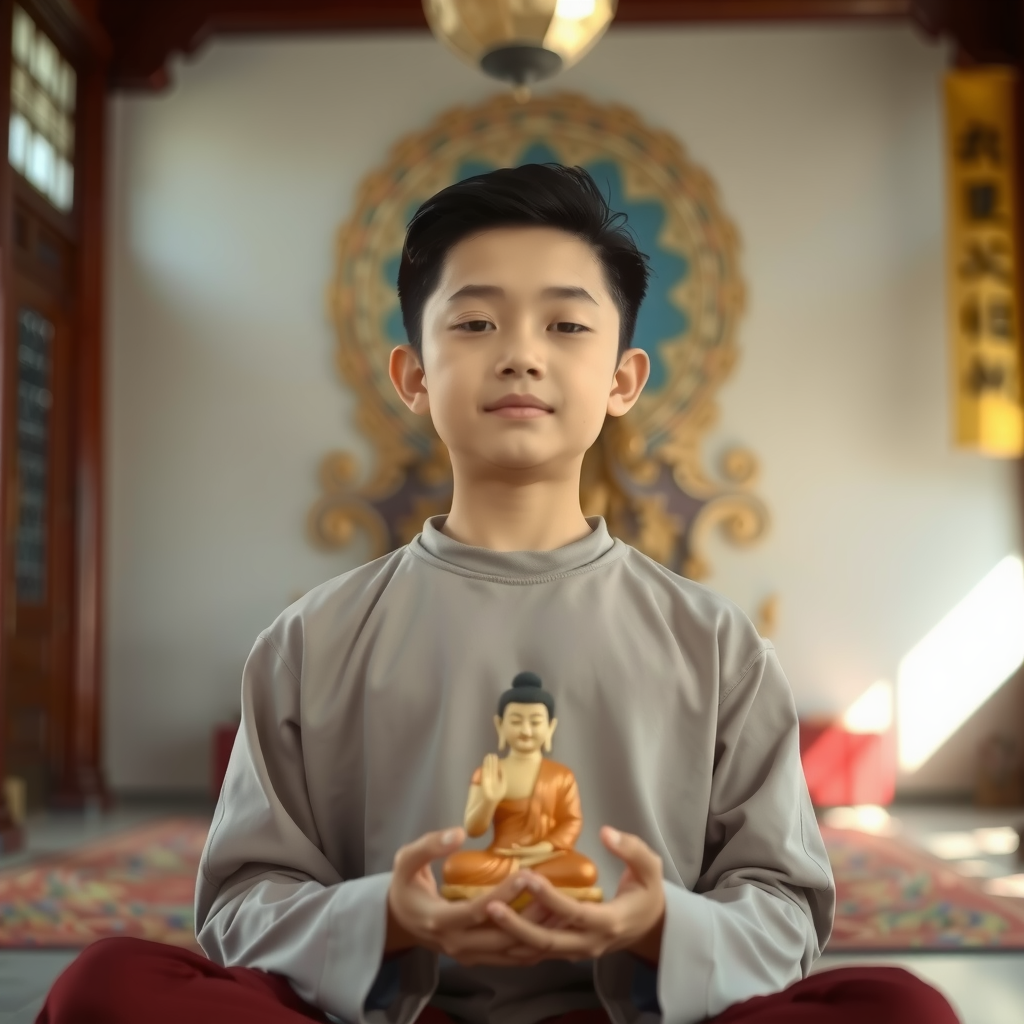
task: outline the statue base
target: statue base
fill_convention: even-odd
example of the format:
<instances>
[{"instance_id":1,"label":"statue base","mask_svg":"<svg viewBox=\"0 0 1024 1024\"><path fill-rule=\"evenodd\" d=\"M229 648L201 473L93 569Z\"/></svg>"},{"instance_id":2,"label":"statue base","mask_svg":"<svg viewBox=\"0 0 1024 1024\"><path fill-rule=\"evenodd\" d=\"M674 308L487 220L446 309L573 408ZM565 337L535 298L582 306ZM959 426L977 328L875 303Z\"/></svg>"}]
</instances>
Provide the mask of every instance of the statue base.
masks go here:
<instances>
[{"instance_id":1,"label":"statue base","mask_svg":"<svg viewBox=\"0 0 1024 1024\"><path fill-rule=\"evenodd\" d=\"M441 887L440 894L446 899L453 901L473 899L494 890L497 886L485 886L451 885L446 884ZM570 898L586 902L602 902L603 898L602 888L596 887L576 888L564 887L558 887L556 891ZM523 891L508 905L514 910L519 911L526 907L533 899L531 892Z\"/></svg>"}]
</instances>

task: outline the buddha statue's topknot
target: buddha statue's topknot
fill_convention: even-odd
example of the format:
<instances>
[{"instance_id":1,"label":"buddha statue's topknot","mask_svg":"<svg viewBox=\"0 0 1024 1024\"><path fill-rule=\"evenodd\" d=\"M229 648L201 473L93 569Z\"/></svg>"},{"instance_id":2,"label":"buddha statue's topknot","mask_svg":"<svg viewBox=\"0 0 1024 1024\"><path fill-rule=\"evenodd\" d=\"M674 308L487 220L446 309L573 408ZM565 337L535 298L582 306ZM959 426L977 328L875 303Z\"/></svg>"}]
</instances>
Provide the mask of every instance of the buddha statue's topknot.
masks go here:
<instances>
[{"instance_id":1,"label":"buddha statue's topknot","mask_svg":"<svg viewBox=\"0 0 1024 1024\"><path fill-rule=\"evenodd\" d=\"M549 719L555 717L555 702L552 694L544 689L541 678L535 673L528 671L524 671L517 674L512 681L512 687L502 693L498 703L498 715L502 717L508 704L542 704L547 708Z\"/></svg>"}]
</instances>

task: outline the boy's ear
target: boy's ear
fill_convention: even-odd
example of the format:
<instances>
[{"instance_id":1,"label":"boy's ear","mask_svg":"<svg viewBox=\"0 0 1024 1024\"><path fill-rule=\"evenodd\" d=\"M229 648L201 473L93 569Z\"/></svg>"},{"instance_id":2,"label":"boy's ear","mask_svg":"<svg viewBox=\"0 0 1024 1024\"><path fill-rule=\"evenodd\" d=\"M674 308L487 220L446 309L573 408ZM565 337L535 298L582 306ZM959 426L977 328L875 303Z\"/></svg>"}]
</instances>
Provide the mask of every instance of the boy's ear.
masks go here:
<instances>
[{"instance_id":1,"label":"boy's ear","mask_svg":"<svg viewBox=\"0 0 1024 1024\"><path fill-rule=\"evenodd\" d=\"M613 386L609 396L607 411L608 415L617 417L625 414L635 404L650 375L650 360L646 352L640 348L629 348L622 354L613 381Z\"/></svg>"},{"instance_id":2,"label":"boy's ear","mask_svg":"<svg viewBox=\"0 0 1024 1024\"><path fill-rule=\"evenodd\" d=\"M502 730L502 717L496 714L493 719L498 738L498 746L499 752L504 750L506 746L506 742Z\"/></svg>"},{"instance_id":3,"label":"boy's ear","mask_svg":"<svg viewBox=\"0 0 1024 1024\"><path fill-rule=\"evenodd\" d=\"M391 352L389 362L389 376L397 392L403 401L412 412L421 415L429 415L429 400L425 383L425 375L421 363L414 350L409 344L396 346Z\"/></svg>"}]
</instances>

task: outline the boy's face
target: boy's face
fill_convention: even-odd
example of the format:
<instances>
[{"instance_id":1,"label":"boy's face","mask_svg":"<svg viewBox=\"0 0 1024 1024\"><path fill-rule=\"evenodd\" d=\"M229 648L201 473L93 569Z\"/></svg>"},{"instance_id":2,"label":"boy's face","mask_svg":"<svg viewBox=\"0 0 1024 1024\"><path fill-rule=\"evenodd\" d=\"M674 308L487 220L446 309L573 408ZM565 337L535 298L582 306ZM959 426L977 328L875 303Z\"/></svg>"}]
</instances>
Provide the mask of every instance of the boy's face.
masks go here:
<instances>
[{"instance_id":1,"label":"boy's face","mask_svg":"<svg viewBox=\"0 0 1024 1024\"><path fill-rule=\"evenodd\" d=\"M647 356L640 350L629 350L622 359L635 371L624 387L618 368L619 314L606 285L602 266L588 244L563 231L540 227L512 227L489 230L458 242L449 255L438 286L423 311L422 368L407 350L400 385L393 363L392 376L413 412L428 413L454 460L482 471L556 470L576 463L597 438L607 414L620 415L635 402L637 359L642 363L639 387L647 379Z\"/></svg>"}]
</instances>

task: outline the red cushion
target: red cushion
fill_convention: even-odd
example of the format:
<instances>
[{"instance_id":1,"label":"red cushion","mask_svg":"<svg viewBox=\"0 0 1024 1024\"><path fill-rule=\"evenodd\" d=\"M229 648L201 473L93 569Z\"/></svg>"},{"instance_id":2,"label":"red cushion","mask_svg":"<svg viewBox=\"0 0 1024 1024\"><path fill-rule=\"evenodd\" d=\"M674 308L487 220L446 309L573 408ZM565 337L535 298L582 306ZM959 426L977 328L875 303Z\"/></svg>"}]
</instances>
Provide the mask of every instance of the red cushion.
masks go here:
<instances>
[{"instance_id":1,"label":"red cushion","mask_svg":"<svg viewBox=\"0 0 1024 1024\"><path fill-rule=\"evenodd\" d=\"M878 733L852 733L833 721L810 720L800 722L800 749L805 777L814 806L836 806L865 804L886 805L893 801L896 779L896 747L894 730Z\"/></svg>"}]
</instances>

